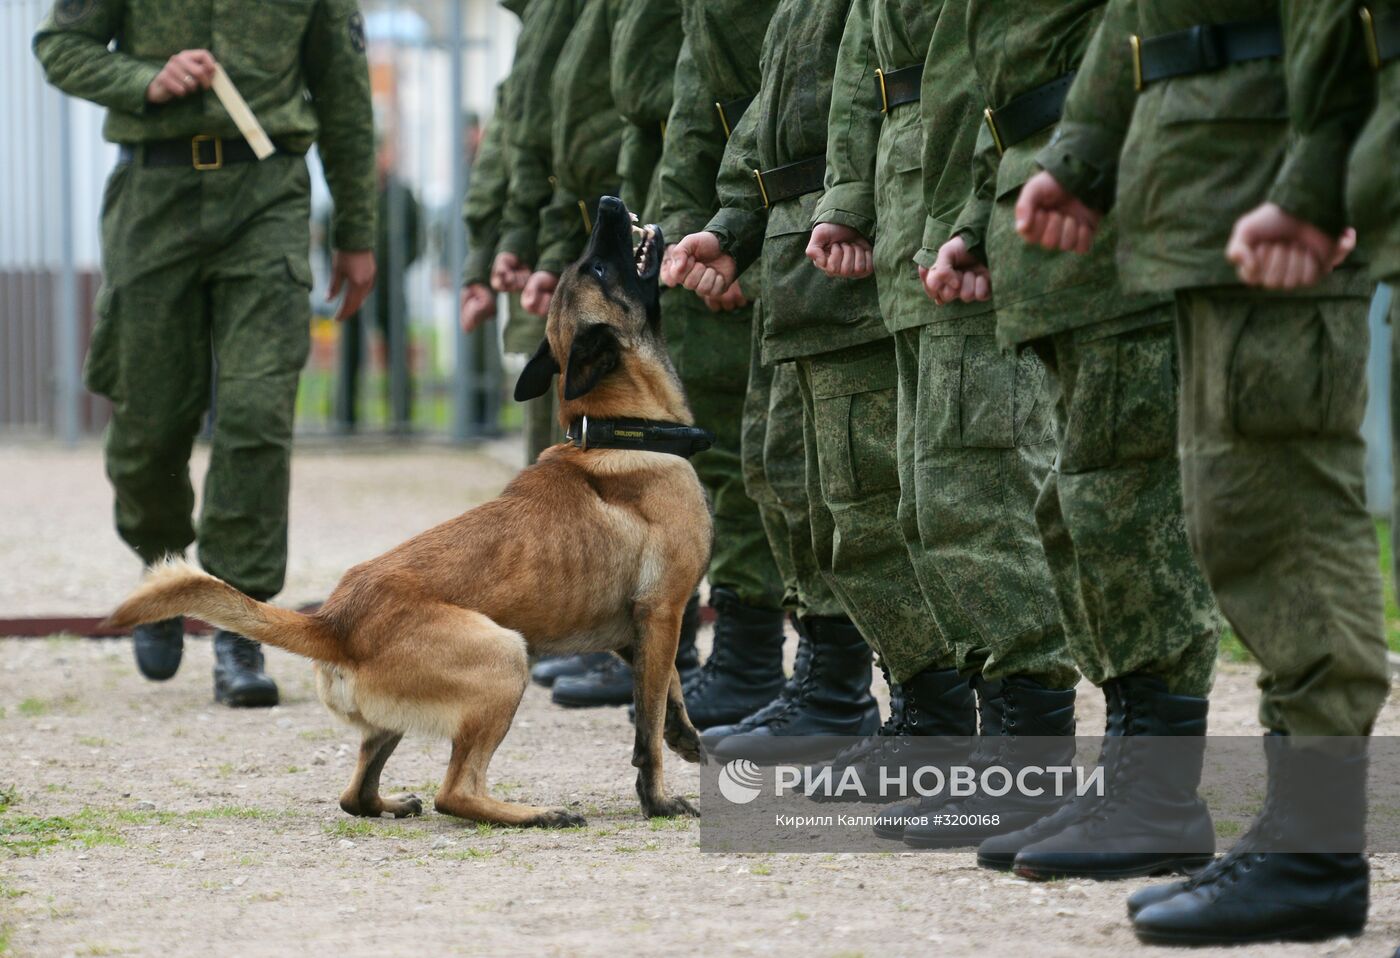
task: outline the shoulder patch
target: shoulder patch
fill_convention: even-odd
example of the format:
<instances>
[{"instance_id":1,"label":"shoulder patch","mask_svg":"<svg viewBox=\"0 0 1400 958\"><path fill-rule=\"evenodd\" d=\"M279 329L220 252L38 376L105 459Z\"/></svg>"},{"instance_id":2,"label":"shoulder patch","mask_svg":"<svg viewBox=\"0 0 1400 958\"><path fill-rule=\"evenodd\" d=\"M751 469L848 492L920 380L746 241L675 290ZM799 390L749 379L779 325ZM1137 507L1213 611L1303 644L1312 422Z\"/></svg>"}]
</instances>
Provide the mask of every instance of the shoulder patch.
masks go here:
<instances>
[{"instance_id":1,"label":"shoulder patch","mask_svg":"<svg viewBox=\"0 0 1400 958\"><path fill-rule=\"evenodd\" d=\"M65 25L74 23L86 17L92 9L96 0L57 0L54 7L55 17L58 22Z\"/></svg>"},{"instance_id":2,"label":"shoulder patch","mask_svg":"<svg viewBox=\"0 0 1400 958\"><path fill-rule=\"evenodd\" d=\"M348 17L348 33L350 42L355 51L364 53L366 48L365 24L361 13L357 10ZM81 0L81 2L91 2L91 0ZM73 0L65 0L65 2L73 2Z\"/></svg>"}]
</instances>

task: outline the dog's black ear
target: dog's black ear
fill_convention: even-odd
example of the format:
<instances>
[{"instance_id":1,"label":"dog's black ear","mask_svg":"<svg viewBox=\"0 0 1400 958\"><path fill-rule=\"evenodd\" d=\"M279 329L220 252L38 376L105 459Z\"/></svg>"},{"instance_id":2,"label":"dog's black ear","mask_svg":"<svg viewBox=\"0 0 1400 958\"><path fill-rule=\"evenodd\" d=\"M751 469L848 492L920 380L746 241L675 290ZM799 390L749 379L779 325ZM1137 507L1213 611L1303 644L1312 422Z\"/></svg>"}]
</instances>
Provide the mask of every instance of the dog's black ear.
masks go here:
<instances>
[{"instance_id":1,"label":"dog's black ear","mask_svg":"<svg viewBox=\"0 0 1400 958\"><path fill-rule=\"evenodd\" d=\"M547 337L541 343L520 374L514 389L514 399L518 402L523 402L543 396L550 388L553 377L560 372L560 368L551 351Z\"/></svg>"},{"instance_id":2,"label":"dog's black ear","mask_svg":"<svg viewBox=\"0 0 1400 958\"><path fill-rule=\"evenodd\" d=\"M565 377L564 398L570 400L578 398L595 388L603 378L620 364L622 348L613 327L604 323L595 323L580 329L575 335L570 350Z\"/></svg>"}]
</instances>

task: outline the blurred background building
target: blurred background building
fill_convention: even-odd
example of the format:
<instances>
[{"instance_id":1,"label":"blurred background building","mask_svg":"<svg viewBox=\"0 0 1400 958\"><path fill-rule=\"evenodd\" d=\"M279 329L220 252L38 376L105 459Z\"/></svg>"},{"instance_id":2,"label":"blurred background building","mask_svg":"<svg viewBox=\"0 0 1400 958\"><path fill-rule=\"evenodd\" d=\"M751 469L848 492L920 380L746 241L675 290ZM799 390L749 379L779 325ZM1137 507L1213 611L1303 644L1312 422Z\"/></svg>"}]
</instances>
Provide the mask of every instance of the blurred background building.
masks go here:
<instances>
[{"instance_id":1,"label":"blurred background building","mask_svg":"<svg viewBox=\"0 0 1400 958\"><path fill-rule=\"evenodd\" d=\"M363 0L381 161L399 185L386 196L389 249L380 252L379 274L402 277L400 286L362 311L359 385L351 408L348 369L339 357L347 332L332 321L324 286L328 263L315 227L328 219L329 201L313 150L313 265L317 272L312 354L298 396L298 429L305 434L346 434L353 421L359 434L413 434L424 438L463 441L496 434L519 420L502 400L503 381L496 323L471 338L458 333L456 301L465 238L459 213L481 127L494 103L494 87L509 68L519 21L491 0ZM102 109L49 88L30 50L30 39L52 0L0 0L0 264L0 438L25 434L74 441L100 431L106 419L105 401L85 393L80 376L99 276L98 221L104 182L116 159L116 148L101 139Z\"/></svg>"}]
</instances>

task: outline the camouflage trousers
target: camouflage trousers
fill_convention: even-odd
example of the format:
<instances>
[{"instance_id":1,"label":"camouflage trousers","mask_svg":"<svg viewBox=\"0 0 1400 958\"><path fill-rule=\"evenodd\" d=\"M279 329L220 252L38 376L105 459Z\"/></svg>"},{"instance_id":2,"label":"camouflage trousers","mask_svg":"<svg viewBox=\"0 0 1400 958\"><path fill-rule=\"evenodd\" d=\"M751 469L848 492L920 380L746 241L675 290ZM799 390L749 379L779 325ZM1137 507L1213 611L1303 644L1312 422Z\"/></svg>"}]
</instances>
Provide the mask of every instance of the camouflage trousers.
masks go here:
<instances>
[{"instance_id":1,"label":"camouflage trousers","mask_svg":"<svg viewBox=\"0 0 1400 958\"><path fill-rule=\"evenodd\" d=\"M1273 295L1238 289L1189 289L1176 294L1182 380L1181 425L1183 495L1190 541L1223 613L1262 666L1260 720L1269 729L1297 735L1368 735L1389 688L1376 536L1364 495L1364 444L1359 433L1366 403L1368 336L1366 302L1360 299Z\"/></svg>"},{"instance_id":2,"label":"camouflage trousers","mask_svg":"<svg viewBox=\"0 0 1400 958\"><path fill-rule=\"evenodd\" d=\"M558 422L557 392L551 388L546 394L521 404L525 450L525 467L534 464L543 450L561 441L563 432ZM535 316L525 311L521 305L519 294L510 294L508 298L508 315L502 337L503 350L507 353L532 355L545 335L545 318Z\"/></svg>"},{"instance_id":3,"label":"camouflage trousers","mask_svg":"<svg viewBox=\"0 0 1400 958\"><path fill-rule=\"evenodd\" d=\"M742 419L747 389L752 313L712 314L694 294L679 287L662 292L662 317L668 349L682 381L696 424L716 433L716 445L691 460L711 502L714 524L714 543L708 574L710 585L731 588L746 605L772 609L782 607L784 585L770 547L758 506L745 490L741 457Z\"/></svg>"},{"instance_id":4,"label":"camouflage trousers","mask_svg":"<svg viewBox=\"0 0 1400 958\"><path fill-rule=\"evenodd\" d=\"M1081 673L1096 685L1134 672L1160 677L1174 694L1205 697L1213 680L1221 625L1215 601L1190 549L1182 507L1180 465L1177 453L1178 366L1172 308L1164 307L1062 333L1031 343L1047 369L1059 443L1058 458L1041 489L1035 514L1058 597L1070 651Z\"/></svg>"},{"instance_id":5,"label":"camouflage trousers","mask_svg":"<svg viewBox=\"0 0 1400 958\"><path fill-rule=\"evenodd\" d=\"M755 304L752 326L748 393L745 399L741 451L745 490L758 506L770 548L784 584L783 606L802 618L812 616L835 617L847 614L828 584L813 548L811 514L806 482L806 461L802 425L802 404L795 364L762 365L762 301Z\"/></svg>"},{"instance_id":6,"label":"camouflage trousers","mask_svg":"<svg viewBox=\"0 0 1400 958\"><path fill-rule=\"evenodd\" d=\"M294 409L299 373L308 355L312 276L309 264L310 179L303 159L280 154L260 163L233 164L211 172L182 167L147 168L138 161L118 165L108 179L102 207L103 284L96 307L97 319L84 373L88 388L113 400L113 415L105 437L106 470L115 491L117 531L146 563L184 550L197 538L192 516L195 498L188 467L192 444L214 394L212 451L198 524L199 559L206 570L254 596L268 599L282 588L285 572Z\"/></svg>"},{"instance_id":7,"label":"camouflage trousers","mask_svg":"<svg viewBox=\"0 0 1400 958\"><path fill-rule=\"evenodd\" d=\"M919 587L958 668L993 678L1024 674L1052 688L1072 687L1078 678L1068 651L1051 578L1034 519L1035 499L1055 451L1051 415L1043 392L1044 368L1033 354L1010 355L996 346L994 313L904 330L895 335L898 398L898 529ZM887 375L893 387L896 370L892 365Z\"/></svg>"},{"instance_id":8,"label":"camouflage trousers","mask_svg":"<svg viewBox=\"0 0 1400 958\"><path fill-rule=\"evenodd\" d=\"M817 556L830 556L829 583L854 623L879 655L897 683L927 668L953 668L953 652L923 596L899 523L900 479L896 450L897 418L897 378L894 343L888 338L798 360L796 370L802 401L808 499L826 507L811 509L812 542Z\"/></svg>"}]
</instances>

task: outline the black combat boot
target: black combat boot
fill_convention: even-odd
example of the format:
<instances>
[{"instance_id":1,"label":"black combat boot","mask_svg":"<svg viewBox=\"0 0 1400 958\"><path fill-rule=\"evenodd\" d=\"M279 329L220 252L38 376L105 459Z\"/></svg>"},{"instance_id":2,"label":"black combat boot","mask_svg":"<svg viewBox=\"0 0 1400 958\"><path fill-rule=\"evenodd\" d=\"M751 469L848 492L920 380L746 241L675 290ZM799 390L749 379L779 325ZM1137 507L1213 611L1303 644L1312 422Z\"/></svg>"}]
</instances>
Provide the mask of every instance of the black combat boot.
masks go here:
<instances>
[{"instance_id":1,"label":"black combat boot","mask_svg":"<svg viewBox=\"0 0 1400 958\"><path fill-rule=\"evenodd\" d=\"M891 778L893 769L910 765L924 765L966 753L966 743L976 734L977 720L976 699L970 684L956 669L926 669L900 684L892 683L887 670L885 676L891 691L891 710L889 718L876 734L848 747L831 760L833 782L844 782L854 774L861 788L834 789L832 794L818 793L811 796L815 801L871 801L880 798L882 778ZM949 740L947 749L910 740L935 737Z\"/></svg>"},{"instance_id":2,"label":"black combat boot","mask_svg":"<svg viewBox=\"0 0 1400 958\"><path fill-rule=\"evenodd\" d=\"M551 697L555 704L566 707L591 707L624 705L632 702L634 682L632 666L613 653L605 653L605 657L592 670L584 674L558 678L553 685Z\"/></svg>"},{"instance_id":3,"label":"black combat boot","mask_svg":"<svg viewBox=\"0 0 1400 958\"><path fill-rule=\"evenodd\" d=\"M705 731L701 738L707 747L720 740L735 735L741 735L764 724L771 718L787 708L788 701L795 696L805 681L812 657L810 640L802 623L795 615L791 619L798 633L798 639L792 675L786 680L776 696L762 707L734 724L714 727Z\"/></svg>"},{"instance_id":4,"label":"black combat boot","mask_svg":"<svg viewBox=\"0 0 1400 958\"><path fill-rule=\"evenodd\" d=\"M221 629L214 634L215 663L213 672L215 697L217 701L236 708L276 706L280 698L275 682L264 672L264 658L260 644L239 634Z\"/></svg>"},{"instance_id":5,"label":"black combat boot","mask_svg":"<svg viewBox=\"0 0 1400 958\"><path fill-rule=\"evenodd\" d=\"M540 657L531 670L531 680L544 687L550 687L560 678L586 674L602 664L612 653L606 652L563 655L550 655Z\"/></svg>"},{"instance_id":6,"label":"black combat boot","mask_svg":"<svg viewBox=\"0 0 1400 958\"><path fill-rule=\"evenodd\" d=\"M721 729L712 729L705 742L710 751L721 762L743 757L759 764L806 762L829 756L833 750L827 736L857 737L873 734L881 722L878 707L870 692L872 674L870 650L854 624L844 617L810 617L803 623L810 641L810 659L800 684L780 706L771 710L761 724L755 724L738 735L717 736Z\"/></svg>"},{"instance_id":7,"label":"black combat boot","mask_svg":"<svg viewBox=\"0 0 1400 958\"><path fill-rule=\"evenodd\" d=\"M1040 795L1022 794L1017 787L996 798L980 791L966 798L948 799L946 792L930 797L918 806L928 820L906 822L902 832L904 844L917 848L942 848L979 844L989 837L1024 827L1057 811L1066 798L1055 794L1054 781L1048 774L1021 776L1021 770L1029 766L1071 765L1075 752L1074 689L1049 689L1035 681L1020 675L997 680L973 679L978 699L981 739L966 764L975 769L1004 767L1015 782L1023 779L1028 791L1039 789Z\"/></svg>"},{"instance_id":8,"label":"black combat boot","mask_svg":"<svg viewBox=\"0 0 1400 958\"><path fill-rule=\"evenodd\" d=\"M1269 781L1265 804L1255 822L1230 852L1184 883L1174 883L1153 895L1139 894L1133 924L1138 938L1151 944L1226 945L1270 941L1313 941L1363 932L1369 905L1369 865L1364 854L1367 762L1364 743L1348 739L1317 740L1299 746L1284 736L1269 736L1265 742Z\"/></svg>"},{"instance_id":9,"label":"black combat boot","mask_svg":"<svg viewBox=\"0 0 1400 958\"><path fill-rule=\"evenodd\" d=\"M157 681L167 680L175 675L182 661L184 638L184 619L177 617L140 625L133 630L133 646L138 669L145 678Z\"/></svg>"},{"instance_id":10,"label":"black combat boot","mask_svg":"<svg viewBox=\"0 0 1400 958\"><path fill-rule=\"evenodd\" d=\"M1022 877L1045 880L1064 876L1105 880L1175 872L1193 872L1207 865L1214 857L1215 833L1207 807L1197 794L1203 765L1208 704L1205 698L1170 694L1160 677L1128 674L1104 685L1111 717L1103 751L1104 795L1083 795L1050 818L1063 820L1060 828L1048 819L1013 834L999 836L984 843L989 853L1004 857L1020 837L1021 848L1014 856L1014 871Z\"/></svg>"},{"instance_id":11,"label":"black combat boot","mask_svg":"<svg viewBox=\"0 0 1400 958\"><path fill-rule=\"evenodd\" d=\"M717 614L712 651L694 679L684 687L686 709L691 721L700 731L737 722L766 705L780 692L785 680L782 664L784 633L782 612L745 605L731 589L714 587L709 596Z\"/></svg>"}]
</instances>

